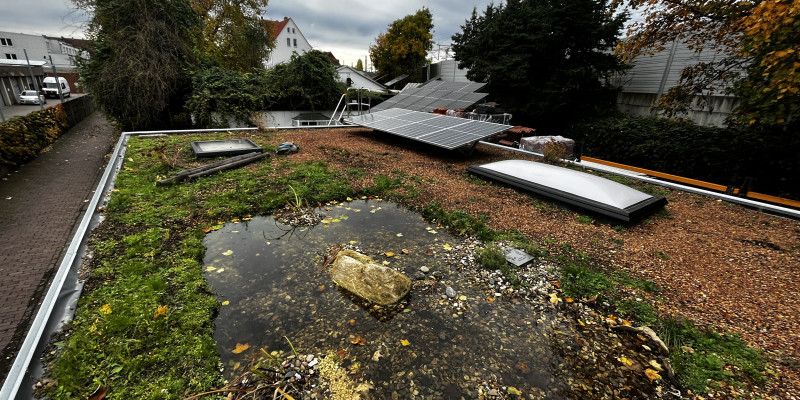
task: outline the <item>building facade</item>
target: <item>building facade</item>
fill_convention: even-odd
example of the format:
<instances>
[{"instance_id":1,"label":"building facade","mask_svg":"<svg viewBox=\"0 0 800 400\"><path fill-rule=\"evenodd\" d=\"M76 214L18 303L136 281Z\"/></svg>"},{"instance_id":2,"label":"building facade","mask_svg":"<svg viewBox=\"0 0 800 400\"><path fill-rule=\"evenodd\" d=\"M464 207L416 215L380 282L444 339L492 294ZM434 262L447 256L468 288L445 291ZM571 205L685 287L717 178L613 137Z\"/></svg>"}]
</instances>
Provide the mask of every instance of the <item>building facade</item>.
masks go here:
<instances>
[{"instance_id":1,"label":"building facade","mask_svg":"<svg viewBox=\"0 0 800 400\"><path fill-rule=\"evenodd\" d=\"M19 93L23 90L29 90L35 88L34 78L41 88L42 79L46 76L53 76L53 66L60 77L66 78L73 92L80 92L75 62L77 56L88 56L87 52L79 47L87 42L79 39L60 38L29 34L0 31L0 105L4 106L16 104ZM32 78L26 62L26 52L34 73Z\"/></svg>"},{"instance_id":2,"label":"building facade","mask_svg":"<svg viewBox=\"0 0 800 400\"><path fill-rule=\"evenodd\" d=\"M272 34L276 45L271 54L266 66L267 68L271 68L279 64L289 62L293 53L297 53L301 55L311 50L312 47L295 23L291 18L286 17L281 21L271 21L273 29Z\"/></svg>"}]
</instances>

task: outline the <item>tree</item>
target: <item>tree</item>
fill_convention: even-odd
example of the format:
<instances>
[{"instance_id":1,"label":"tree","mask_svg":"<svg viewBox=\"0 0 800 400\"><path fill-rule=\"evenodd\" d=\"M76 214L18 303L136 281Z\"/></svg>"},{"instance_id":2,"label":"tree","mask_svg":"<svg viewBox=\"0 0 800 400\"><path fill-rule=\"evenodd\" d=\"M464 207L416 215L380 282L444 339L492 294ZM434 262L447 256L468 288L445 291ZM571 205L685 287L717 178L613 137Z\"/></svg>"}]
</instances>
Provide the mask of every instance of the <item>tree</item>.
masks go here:
<instances>
[{"instance_id":1,"label":"tree","mask_svg":"<svg viewBox=\"0 0 800 400\"><path fill-rule=\"evenodd\" d=\"M333 109L343 91L338 80L338 73L326 54L318 50L312 50L300 55L294 52L289 63L280 64L268 72L269 82L267 89L270 95L270 107L277 109L306 110Z\"/></svg>"},{"instance_id":2,"label":"tree","mask_svg":"<svg viewBox=\"0 0 800 400\"><path fill-rule=\"evenodd\" d=\"M398 76L402 74L408 74L416 79L421 77L421 67L425 65L427 52L433 48L432 33L433 28L432 15L429 9L424 7L413 14L394 21L390 24L386 33L381 33L376 39L376 44L369 47L369 54L379 75Z\"/></svg>"},{"instance_id":3,"label":"tree","mask_svg":"<svg viewBox=\"0 0 800 400\"><path fill-rule=\"evenodd\" d=\"M195 66L193 31L200 22L198 15L187 0L74 0L75 5L91 14L87 35L92 42L94 50L89 59L79 61L81 77L87 91L92 93L99 108L126 130L149 129L162 129L173 124L175 115L182 112L184 99L191 84L186 72Z\"/></svg>"},{"instance_id":4,"label":"tree","mask_svg":"<svg viewBox=\"0 0 800 400\"><path fill-rule=\"evenodd\" d=\"M604 82L614 73L623 70L623 63L609 51L615 46L626 15L612 16L606 2L589 0L508 0L506 4L489 5L480 17L475 9L470 18L453 37L453 49L460 68L470 69L467 75L470 80L488 83L486 89L492 98L515 114L514 119L541 128L561 129L572 122L599 114L613 106L616 90Z\"/></svg>"},{"instance_id":5,"label":"tree","mask_svg":"<svg viewBox=\"0 0 800 400\"><path fill-rule=\"evenodd\" d=\"M358 71L363 71L363 64L361 59L358 59L357 63L356 64L355 69Z\"/></svg>"},{"instance_id":6,"label":"tree","mask_svg":"<svg viewBox=\"0 0 800 400\"><path fill-rule=\"evenodd\" d=\"M760 0L750 1L728 0L697 0L687 1L665 0L629 0L627 6L643 8L644 20L632 25L629 30L629 39L622 43L617 50L626 60L664 49L666 44L678 40L685 42L693 49L700 50L710 48L719 54L715 61L691 65L682 72L679 84L658 100L657 107L671 116L678 115L688 107L694 97L722 87L737 95L741 103L732 122L746 124L783 124L800 119L798 104L800 58L800 4L791 0Z\"/></svg>"},{"instance_id":7,"label":"tree","mask_svg":"<svg viewBox=\"0 0 800 400\"><path fill-rule=\"evenodd\" d=\"M215 64L226 69L245 72L255 68L262 68L275 44L272 32L273 27L270 22L262 19L265 13L263 9L267 6L269 0L191 0L194 7L203 18L204 24L199 33L198 47L201 53L205 55Z\"/></svg>"}]
</instances>

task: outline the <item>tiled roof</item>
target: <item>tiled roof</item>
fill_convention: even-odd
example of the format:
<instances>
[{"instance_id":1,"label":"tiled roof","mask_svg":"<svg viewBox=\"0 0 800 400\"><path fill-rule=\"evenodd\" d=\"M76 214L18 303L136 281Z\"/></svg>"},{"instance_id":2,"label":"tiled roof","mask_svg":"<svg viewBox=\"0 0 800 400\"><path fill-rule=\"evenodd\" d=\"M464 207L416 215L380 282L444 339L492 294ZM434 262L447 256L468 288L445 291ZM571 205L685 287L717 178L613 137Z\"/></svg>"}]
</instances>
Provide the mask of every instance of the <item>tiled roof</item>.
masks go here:
<instances>
[{"instance_id":1,"label":"tiled roof","mask_svg":"<svg viewBox=\"0 0 800 400\"><path fill-rule=\"evenodd\" d=\"M273 39L276 39L280 32L282 32L285 27L289 21L290 19L287 17L283 17L285 18L281 21L271 21L273 20L267 21L272 25L273 29L271 33Z\"/></svg>"}]
</instances>

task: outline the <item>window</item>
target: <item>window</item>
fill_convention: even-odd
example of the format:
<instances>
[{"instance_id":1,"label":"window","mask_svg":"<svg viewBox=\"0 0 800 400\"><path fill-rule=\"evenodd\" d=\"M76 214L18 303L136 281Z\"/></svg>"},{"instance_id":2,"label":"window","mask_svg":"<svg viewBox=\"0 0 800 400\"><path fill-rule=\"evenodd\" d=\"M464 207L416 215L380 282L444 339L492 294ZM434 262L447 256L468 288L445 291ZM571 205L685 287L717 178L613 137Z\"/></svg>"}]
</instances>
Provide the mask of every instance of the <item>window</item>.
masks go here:
<instances>
[{"instance_id":1,"label":"window","mask_svg":"<svg viewBox=\"0 0 800 400\"><path fill-rule=\"evenodd\" d=\"M5 46L13 46L12 42L10 38L0 38L0 45Z\"/></svg>"},{"instance_id":2,"label":"window","mask_svg":"<svg viewBox=\"0 0 800 400\"><path fill-rule=\"evenodd\" d=\"M15 54L5 53L6 59L11 59L15 60L17 59L17 55Z\"/></svg>"},{"instance_id":3,"label":"window","mask_svg":"<svg viewBox=\"0 0 800 400\"><path fill-rule=\"evenodd\" d=\"M293 39L293 43L295 48L297 47L297 39Z\"/></svg>"},{"instance_id":4,"label":"window","mask_svg":"<svg viewBox=\"0 0 800 400\"><path fill-rule=\"evenodd\" d=\"M295 28L292 28L292 32L293 34L296 33Z\"/></svg>"},{"instance_id":5,"label":"window","mask_svg":"<svg viewBox=\"0 0 800 400\"><path fill-rule=\"evenodd\" d=\"M291 47L291 39L289 38L287 38L287 47Z\"/></svg>"}]
</instances>

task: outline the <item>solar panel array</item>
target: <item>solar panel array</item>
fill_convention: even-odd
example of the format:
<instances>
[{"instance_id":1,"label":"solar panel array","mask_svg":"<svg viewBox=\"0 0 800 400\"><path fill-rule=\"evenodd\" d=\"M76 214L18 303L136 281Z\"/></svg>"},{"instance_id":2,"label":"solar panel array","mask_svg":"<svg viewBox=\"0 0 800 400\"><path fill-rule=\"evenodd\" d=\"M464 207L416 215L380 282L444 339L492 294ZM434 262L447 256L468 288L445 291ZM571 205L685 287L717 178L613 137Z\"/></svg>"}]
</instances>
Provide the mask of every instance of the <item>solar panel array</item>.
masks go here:
<instances>
[{"instance_id":1,"label":"solar panel array","mask_svg":"<svg viewBox=\"0 0 800 400\"><path fill-rule=\"evenodd\" d=\"M462 109L467 108L487 96L486 93L474 93L485 85L481 83L463 82L434 81L420 87L413 87L408 85L397 95L372 108L373 112L393 108L401 108L416 111L431 111L438 108L455 109Z\"/></svg>"},{"instance_id":2,"label":"solar panel array","mask_svg":"<svg viewBox=\"0 0 800 400\"><path fill-rule=\"evenodd\" d=\"M386 132L450 150L478 141L511 128L512 126L428 113L396 108L385 110L348 118L348 122Z\"/></svg>"},{"instance_id":3,"label":"solar panel array","mask_svg":"<svg viewBox=\"0 0 800 400\"><path fill-rule=\"evenodd\" d=\"M408 77L410 75L406 74L403 74L385 83L384 85L387 87L391 86L396 83Z\"/></svg>"}]
</instances>

